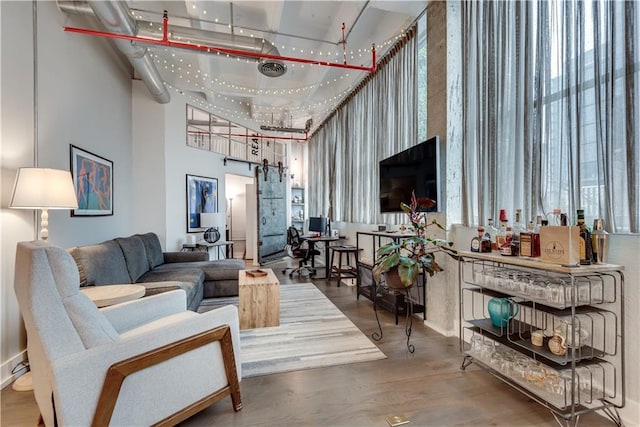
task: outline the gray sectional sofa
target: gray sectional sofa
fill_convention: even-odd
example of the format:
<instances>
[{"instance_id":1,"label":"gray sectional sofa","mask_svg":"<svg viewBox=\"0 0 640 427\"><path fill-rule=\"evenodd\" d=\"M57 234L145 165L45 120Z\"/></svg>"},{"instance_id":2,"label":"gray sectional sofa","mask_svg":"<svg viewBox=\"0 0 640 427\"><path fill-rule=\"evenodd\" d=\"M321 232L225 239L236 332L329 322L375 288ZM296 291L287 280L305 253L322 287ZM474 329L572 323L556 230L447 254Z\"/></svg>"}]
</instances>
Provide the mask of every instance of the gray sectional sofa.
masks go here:
<instances>
[{"instance_id":1,"label":"gray sectional sofa","mask_svg":"<svg viewBox=\"0 0 640 427\"><path fill-rule=\"evenodd\" d=\"M237 259L229 259L209 261L207 252L163 252L159 239L154 232L115 239L92 245L73 247L68 250L76 262L80 275L80 286L85 286L134 283L144 285L147 296L176 289L184 289L187 294L187 305L190 310L196 311L203 298L207 298L238 295L238 271L245 268L244 261Z\"/></svg>"}]
</instances>

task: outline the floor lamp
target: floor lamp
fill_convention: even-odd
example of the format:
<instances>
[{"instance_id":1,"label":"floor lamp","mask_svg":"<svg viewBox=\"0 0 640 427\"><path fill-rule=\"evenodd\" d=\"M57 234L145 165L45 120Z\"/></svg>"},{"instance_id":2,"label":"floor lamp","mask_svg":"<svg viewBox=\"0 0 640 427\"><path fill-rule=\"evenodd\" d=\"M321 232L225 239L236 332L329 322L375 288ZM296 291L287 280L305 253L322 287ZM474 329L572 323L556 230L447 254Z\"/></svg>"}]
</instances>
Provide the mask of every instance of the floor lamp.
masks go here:
<instances>
[{"instance_id":1,"label":"floor lamp","mask_svg":"<svg viewBox=\"0 0 640 427\"><path fill-rule=\"evenodd\" d=\"M74 209L78 208L75 190L70 172L61 170L42 168L19 168L17 174L10 204L10 208L19 209L41 209L41 219L39 236L41 240L48 240L48 209ZM15 391L28 391L33 389L31 372L27 372L16 380L12 386Z\"/></svg>"},{"instance_id":2,"label":"floor lamp","mask_svg":"<svg viewBox=\"0 0 640 427\"><path fill-rule=\"evenodd\" d=\"M233 211L232 207L233 205L233 201L234 197L232 196L233 197L229 197L229 240L232 241L233 241L232 231L233 215Z\"/></svg>"}]
</instances>

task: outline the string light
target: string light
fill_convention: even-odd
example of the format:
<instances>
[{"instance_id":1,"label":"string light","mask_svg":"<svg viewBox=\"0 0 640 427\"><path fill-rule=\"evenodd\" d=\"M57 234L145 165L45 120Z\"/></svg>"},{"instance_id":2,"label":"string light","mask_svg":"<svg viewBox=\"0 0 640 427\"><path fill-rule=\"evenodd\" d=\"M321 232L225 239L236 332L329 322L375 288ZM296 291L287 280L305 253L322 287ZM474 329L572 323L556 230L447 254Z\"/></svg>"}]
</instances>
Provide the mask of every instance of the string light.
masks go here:
<instances>
[{"instance_id":1,"label":"string light","mask_svg":"<svg viewBox=\"0 0 640 427\"><path fill-rule=\"evenodd\" d=\"M353 90L353 83L349 83L347 87L332 96L317 102L297 105L276 106L260 104L259 97L295 97L296 102L306 94L321 88L335 87L337 83L351 81L356 83L363 72L344 73L337 77L298 87L278 88L267 88L251 87L209 75L206 71L191 63L191 56L177 55L175 50L150 46L151 56L161 71L177 77L181 84L187 83L196 90L205 93L211 101L203 100L201 96L190 95L188 90L183 91L168 83L165 84L200 107L214 114L218 114L229 120L258 120L264 122L272 121L274 114L281 117L288 116L292 120L313 118L314 122L319 123L339 105ZM345 53L341 46L337 45L329 49L307 50L312 57L320 57L319 61L338 63L343 62ZM347 55L353 64L371 57L371 48L348 49ZM374 45L381 58L388 47L395 43L406 34L402 32ZM280 56L304 56L305 50L299 46L280 44ZM316 64L301 64L291 63L288 67L314 70L324 65ZM160 54L163 50L180 64L186 63L187 70L168 62ZM194 2L191 9L196 13L207 14L207 10L202 8ZM245 28L226 23L228 28L244 34ZM149 23L151 29L161 33L163 29L162 24ZM180 37L181 42L202 46L184 37ZM132 11L132 15L138 19L143 19L143 14ZM268 41L261 37L263 44L275 45L274 41ZM213 48L208 51L220 56L221 52ZM252 30L246 29L252 38L256 38L256 34ZM243 96L253 98L252 102L242 101ZM244 59L248 65L256 61L249 59ZM219 23L219 17L214 17L212 22ZM224 103L233 104L234 108L228 108ZM230 96L228 92L234 92L237 96ZM229 54L224 53L225 58L231 58ZM239 63L244 58L236 57ZM219 92L227 92L224 96Z\"/></svg>"}]
</instances>

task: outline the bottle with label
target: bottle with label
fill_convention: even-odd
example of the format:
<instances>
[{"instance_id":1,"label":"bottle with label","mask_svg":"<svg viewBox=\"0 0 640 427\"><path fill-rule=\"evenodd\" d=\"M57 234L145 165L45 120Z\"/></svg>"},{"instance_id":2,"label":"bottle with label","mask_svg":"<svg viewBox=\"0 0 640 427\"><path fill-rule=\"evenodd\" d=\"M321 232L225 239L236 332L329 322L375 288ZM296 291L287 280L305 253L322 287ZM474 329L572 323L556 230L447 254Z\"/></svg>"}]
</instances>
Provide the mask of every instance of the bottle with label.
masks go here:
<instances>
[{"instance_id":1,"label":"bottle with label","mask_svg":"<svg viewBox=\"0 0 640 427\"><path fill-rule=\"evenodd\" d=\"M514 246L520 247L520 237L521 233L526 232L526 228L524 226L521 221L522 209L516 209L514 226L513 224L512 229L512 241Z\"/></svg>"},{"instance_id":2,"label":"bottle with label","mask_svg":"<svg viewBox=\"0 0 640 427\"><path fill-rule=\"evenodd\" d=\"M494 226L494 222L492 218L488 218L488 224L485 228L485 236L488 237L491 243L492 250L498 250L498 247L496 242L496 238L498 233L498 229Z\"/></svg>"},{"instance_id":3,"label":"bottle with label","mask_svg":"<svg viewBox=\"0 0 640 427\"><path fill-rule=\"evenodd\" d=\"M592 264L593 255L591 233L585 223L584 210L580 208L577 212L577 224L579 228L580 238L580 265L588 265Z\"/></svg>"},{"instance_id":4,"label":"bottle with label","mask_svg":"<svg viewBox=\"0 0 640 427\"><path fill-rule=\"evenodd\" d=\"M520 257L540 257L540 237L539 232L536 231L534 224L531 220L527 227L527 231L520 234Z\"/></svg>"},{"instance_id":5,"label":"bottle with label","mask_svg":"<svg viewBox=\"0 0 640 427\"><path fill-rule=\"evenodd\" d=\"M500 246L500 254L506 256L517 256L517 252L514 253L515 246L513 245L512 238L512 227L507 225L506 230L506 234L504 243Z\"/></svg>"},{"instance_id":6,"label":"bottle with label","mask_svg":"<svg viewBox=\"0 0 640 427\"><path fill-rule=\"evenodd\" d=\"M484 233L481 240L480 245L480 252L485 253L492 253L493 243L490 237L487 233Z\"/></svg>"},{"instance_id":7,"label":"bottle with label","mask_svg":"<svg viewBox=\"0 0 640 427\"><path fill-rule=\"evenodd\" d=\"M507 217L506 210L502 209L500 211L500 227L496 236L496 245L499 251L504 244L506 239L506 234L508 222Z\"/></svg>"},{"instance_id":8,"label":"bottle with label","mask_svg":"<svg viewBox=\"0 0 640 427\"><path fill-rule=\"evenodd\" d=\"M484 233L484 227L478 227L477 230L478 235L473 237L471 241L470 250L473 252L480 252L481 241L483 237Z\"/></svg>"}]
</instances>

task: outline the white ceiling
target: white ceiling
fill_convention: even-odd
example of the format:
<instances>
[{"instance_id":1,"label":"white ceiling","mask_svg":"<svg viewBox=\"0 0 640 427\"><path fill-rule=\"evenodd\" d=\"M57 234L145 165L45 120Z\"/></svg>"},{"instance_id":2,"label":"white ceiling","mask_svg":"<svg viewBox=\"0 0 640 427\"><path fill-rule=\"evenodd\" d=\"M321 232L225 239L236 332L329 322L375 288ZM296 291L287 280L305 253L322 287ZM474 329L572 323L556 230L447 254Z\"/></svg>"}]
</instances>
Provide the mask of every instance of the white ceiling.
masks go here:
<instances>
[{"instance_id":1,"label":"white ceiling","mask_svg":"<svg viewBox=\"0 0 640 427\"><path fill-rule=\"evenodd\" d=\"M345 27L347 64L368 67L372 66L371 45L375 44L378 61L426 8L426 1L313 1L309 0L237 1L127 1L136 20L162 23L163 10L168 10L169 24L240 36L246 41L249 37L273 43L281 56L343 63L344 57L342 23ZM284 61L287 67L286 73L279 77L266 77L258 71L256 58L228 58L223 55L149 45L161 76L172 89L181 91L190 97L190 103L207 109L217 115L257 131L264 125L303 128L308 119L313 118L312 132L368 73L361 71ZM218 46L216 38L212 38L206 45ZM139 35L143 35L145 27L141 25Z\"/></svg>"}]
</instances>

